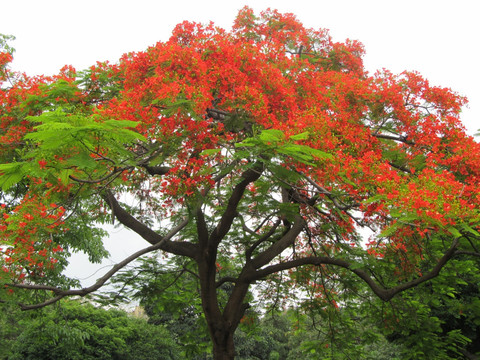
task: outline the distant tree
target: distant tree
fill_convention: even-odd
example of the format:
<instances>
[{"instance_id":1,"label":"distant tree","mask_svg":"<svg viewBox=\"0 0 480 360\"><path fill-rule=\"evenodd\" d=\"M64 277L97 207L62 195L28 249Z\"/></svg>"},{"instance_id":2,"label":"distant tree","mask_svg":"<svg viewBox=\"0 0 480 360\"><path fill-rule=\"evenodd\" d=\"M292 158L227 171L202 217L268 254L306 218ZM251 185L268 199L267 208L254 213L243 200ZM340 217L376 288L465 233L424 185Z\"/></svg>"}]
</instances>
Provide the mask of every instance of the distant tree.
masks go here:
<instances>
[{"instance_id":1,"label":"distant tree","mask_svg":"<svg viewBox=\"0 0 480 360\"><path fill-rule=\"evenodd\" d=\"M407 291L393 301L385 308L383 332L392 343L401 344L403 350L400 354L402 359L414 360L421 359L478 359L480 355L480 281L478 261L460 258L452 261L447 265L439 276L431 282L420 286L416 291Z\"/></svg>"},{"instance_id":2,"label":"distant tree","mask_svg":"<svg viewBox=\"0 0 480 360\"><path fill-rule=\"evenodd\" d=\"M177 346L167 330L162 326L149 325L146 320L135 318L122 311L97 308L90 304L84 304L74 301L69 301L53 307L26 315L16 315L15 322L17 330L16 336L8 349L0 355L0 359L11 360L57 360L120 359L124 360L159 359L181 359L181 348ZM12 323L12 318L7 314L3 314L0 319L8 317Z\"/></svg>"},{"instance_id":3,"label":"distant tree","mask_svg":"<svg viewBox=\"0 0 480 360\"><path fill-rule=\"evenodd\" d=\"M142 52L125 54L117 64L99 63L82 72L66 66L56 77L31 77L10 71L11 51L6 47L0 58L0 179L1 299L20 302L23 310L45 306L71 295L83 296L99 289L111 276L142 255L158 251L174 254L192 262L215 359L234 359L234 334L249 306L248 295L253 286L270 299L283 299L305 286L326 302L336 303L343 294L353 294L364 282L383 302L436 277L450 260L479 256L480 145L466 133L458 117L466 100L448 89L432 86L417 73L406 72L396 76L385 70L370 76L362 66L363 47L358 41L333 42L326 31L307 29L292 15L270 10L257 15L245 7L239 14L231 31L185 22L175 28L171 38ZM104 256L102 223L118 223L140 235L150 245L117 264L93 285L82 289L61 274L71 252L84 251L97 263Z\"/></svg>"},{"instance_id":4,"label":"distant tree","mask_svg":"<svg viewBox=\"0 0 480 360\"><path fill-rule=\"evenodd\" d=\"M15 307L11 306L2 305L0 308L0 339L3 341L0 341L0 359L4 360L9 358L13 344L21 332L22 330L20 323L20 319L23 317L20 309L16 305Z\"/></svg>"}]
</instances>

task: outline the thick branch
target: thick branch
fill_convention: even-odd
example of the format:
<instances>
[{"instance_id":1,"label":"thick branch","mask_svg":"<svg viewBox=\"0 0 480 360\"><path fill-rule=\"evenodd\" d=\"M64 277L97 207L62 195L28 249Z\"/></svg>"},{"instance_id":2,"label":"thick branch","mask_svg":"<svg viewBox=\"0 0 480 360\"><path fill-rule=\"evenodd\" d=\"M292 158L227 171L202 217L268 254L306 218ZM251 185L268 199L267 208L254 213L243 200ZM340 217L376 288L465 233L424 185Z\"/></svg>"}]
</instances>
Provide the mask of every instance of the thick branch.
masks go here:
<instances>
[{"instance_id":1,"label":"thick branch","mask_svg":"<svg viewBox=\"0 0 480 360\"><path fill-rule=\"evenodd\" d=\"M301 258L273 265L256 271L254 276L250 277L248 281L253 281L262 279L271 274L305 265L332 265L341 267L349 270L362 279L381 300L388 301L397 294L408 289L415 287L420 284L435 278L446 264L456 253L455 251L458 245L458 239L455 239L452 245L449 249L437 263L435 267L428 273L411 281L401 284L389 289L387 289L376 283L374 279L364 270L352 267L353 264L345 260L321 256Z\"/></svg>"},{"instance_id":2,"label":"thick branch","mask_svg":"<svg viewBox=\"0 0 480 360\"><path fill-rule=\"evenodd\" d=\"M207 225L204 214L200 206L198 206L196 213L196 221L197 227L198 241L201 247L205 247L208 242L209 234Z\"/></svg>"},{"instance_id":3,"label":"thick branch","mask_svg":"<svg viewBox=\"0 0 480 360\"><path fill-rule=\"evenodd\" d=\"M294 243L295 240L305 226L305 222L301 215L297 215L295 219L294 224L288 232L286 232L284 236L264 251L255 257L250 263L255 269L257 269L267 264L274 258L283 252L287 248Z\"/></svg>"},{"instance_id":4,"label":"thick branch","mask_svg":"<svg viewBox=\"0 0 480 360\"><path fill-rule=\"evenodd\" d=\"M143 167L149 174L153 176L158 175L164 175L166 174L170 171L170 167L162 166L153 166L143 165Z\"/></svg>"},{"instance_id":5,"label":"thick branch","mask_svg":"<svg viewBox=\"0 0 480 360\"><path fill-rule=\"evenodd\" d=\"M390 166L392 166L394 168L402 171L409 174L412 174L412 171L406 167L404 166L397 165L392 162L388 162Z\"/></svg>"},{"instance_id":6,"label":"thick branch","mask_svg":"<svg viewBox=\"0 0 480 360\"><path fill-rule=\"evenodd\" d=\"M236 185L229 199L226 209L214 231L211 234L209 240L209 247L214 250L228 232L232 224L237 212L237 208L243 196L245 190L248 185L258 179L261 175L263 171L263 163L256 163L253 167L245 171L242 175L243 180Z\"/></svg>"},{"instance_id":7,"label":"thick branch","mask_svg":"<svg viewBox=\"0 0 480 360\"><path fill-rule=\"evenodd\" d=\"M390 140L391 140L404 143L410 145L415 145L415 142L411 140L408 140L406 136L398 136L388 135L384 134L372 133L372 136L383 139Z\"/></svg>"},{"instance_id":8,"label":"thick branch","mask_svg":"<svg viewBox=\"0 0 480 360\"><path fill-rule=\"evenodd\" d=\"M207 115L215 120L223 121L228 117L232 115L230 113L219 109L213 108L207 108Z\"/></svg>"},{"instance_id":9,"label":"thick branch","mask_svg":"<svg viewBox=\"0 0 480 360\"><path fill-rule=\"evenodd\" d=\"M238 279L234 277L228 276L220 279L216 282L216 286L217 288L224 284L225 283L230 282L235 284L236 282L237 284Z\"/></svg>"},{"instance_id":10,"label":"thick branch","mask_svg":"<svg viewBox=\"0 0 480 360\"><path fill-rule=\"evenodd\" d=\"M114 266L106 274L101 277L92 285L85 288L74 290L66 290L47 285L27 284L9 284L8 286L17 288L35 290L41 290L52 291L56 296L44 302L31 305L26 305L20 304L22 310L29 310L43 307L51 304L67 296L84 296L97 290L101 287L116 273L131 262L143 255L157 250L161 249L164 242L168 241L181 231L188 223L190 219L186 218L184 221L170 231L161 241L156 244L140 250L129 256Z\"/></svg>"},{"instance_id":11,"label":"thick branch","mask_svg":"<svg viewBox=\"0 0 480 360\"><path fill-rule=\"evenodd\" d=\"M154 245L161 243L160 249L177 255L186 256L192 258L196 255L196 246L193 244L185 242L174 242L169 240L165 240L162 236L138 220L124 209L120 205L113 194L107 190L104 195L105 200L110 207L113 213L119 222L139 235L151 244Z\"/></svg>"},{"instance_id":12,"label":"thick branch","mask_svg":"<svg viewBox=\"0 0 480 360\"><path fill-rule=\"evenodd\" d=\"M268 232L259 238L252 246L248 248L245 254L247 260L250 260L253 253L258 246L269 239L275 232L281 222L281 219L278 219L277 221Z\"/></svg>"},{"instance_id":13,"label":"thick branch","mask_svg":"<svg viewBox=\"0 0 480 360\"><path fill-rule=\"evenodd\" d=\"M456 251L454 255L456 256L457 255L466 255L471 256L480 257L480 253L479 252L467 251Z\"/></svg>"}]
</instances>

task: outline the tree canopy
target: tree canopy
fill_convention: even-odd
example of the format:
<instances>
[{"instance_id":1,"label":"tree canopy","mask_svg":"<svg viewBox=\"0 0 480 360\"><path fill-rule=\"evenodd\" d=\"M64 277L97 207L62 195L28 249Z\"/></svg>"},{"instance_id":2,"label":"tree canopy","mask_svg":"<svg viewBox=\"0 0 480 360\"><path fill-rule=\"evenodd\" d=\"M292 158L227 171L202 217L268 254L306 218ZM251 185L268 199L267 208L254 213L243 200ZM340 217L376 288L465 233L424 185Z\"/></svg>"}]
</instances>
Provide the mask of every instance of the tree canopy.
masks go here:
<instances>
[{"instance_id":1,"label":"tree canopy","mask_svg":"<svg viewBox=\"0 0 480 360\"><path fill-rule=\"evenodd\" d=\"M294 15L268 10L257 15L247 7L239 12L231 31L184 21L175 28L170 39L140 52L125 54L117 63L99 62L83 72L66 65L57 76L29 76L9 70L13 51L4 36L0 56L0 221L2 301L18 301L23 309L39 308L71 295L83 296L99 289L116 273L140 256L160 251L183 259L179 263L198 277L201 302L216 359L231 359L234 355L233 334L249 306L249 291L256 286L256 296L283 297L311 291L320 302L342 306L342 298L366 284L370 293L387 302L397 294L435 278L452 259L479 258L480 144L466 134L459 115L467 100L447 88L433 86L417 72L406 72L396 75L384 69L372 75L362 67L363 45L356 41L334 42L326 30L306 29ZM107 255L102 245L103 223L118 223L141 236L149 245L116 265L91 287L84 288L61 274L73 252L83 251L96 263Z\"/></svg>"}]
</instances>

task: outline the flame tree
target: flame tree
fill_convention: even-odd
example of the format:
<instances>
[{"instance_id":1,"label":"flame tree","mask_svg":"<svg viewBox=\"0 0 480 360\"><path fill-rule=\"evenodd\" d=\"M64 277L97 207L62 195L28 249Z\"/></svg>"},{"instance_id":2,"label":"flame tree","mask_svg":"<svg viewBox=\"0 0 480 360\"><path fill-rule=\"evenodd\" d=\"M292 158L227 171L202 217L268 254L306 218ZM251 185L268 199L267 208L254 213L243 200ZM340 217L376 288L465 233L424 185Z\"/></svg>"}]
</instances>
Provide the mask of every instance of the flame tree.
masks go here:
<instances>
[{"instance_id":1,"label":"flame tree","mask_svg":"<svg viewBox=\"0 0 480 360\"><path fill-rule=\"evenodd\" d=\"M231 32L209 25L184 22L175 28L170 39L141 52L125 54L116 65L101 61L83 72L67 66L58 75L33 77L11 71L12 51L3 37L0 61L0 175L1 197L0 219L2 300L19 299L24 292L34 294L19 303L23 309L42 307L69 295L89 295L127 264L145 254L160 251L182 257L195 264L202 306L212 341L215 359L234 358L233 334L248 307L246 296L254 283L277 280L280 273L293 275L291 284L311 285L310 273L320 272L332 282L350 276L350 284L366 283L373 294L386 301L401 292L436 277L449 260L467 255L479 256L480 146L463 128L458 116L467 100L448 89L432 86L415 71L395 75L385 70L371 75L362 66L363 45L357 41L333 42L326 30L307 29L292 15L269 10L257 15L248 7L239 12ZM72 251L84 251L97 263L104 256L102 223L117 222L141 236L149 245L113 267L91 287L82 288L61 274ZM327 301L334 301L335 293L324 286L310 287ZM228 299L219 298L219 287L231 283Z\"/></svg>"}]
</instances>

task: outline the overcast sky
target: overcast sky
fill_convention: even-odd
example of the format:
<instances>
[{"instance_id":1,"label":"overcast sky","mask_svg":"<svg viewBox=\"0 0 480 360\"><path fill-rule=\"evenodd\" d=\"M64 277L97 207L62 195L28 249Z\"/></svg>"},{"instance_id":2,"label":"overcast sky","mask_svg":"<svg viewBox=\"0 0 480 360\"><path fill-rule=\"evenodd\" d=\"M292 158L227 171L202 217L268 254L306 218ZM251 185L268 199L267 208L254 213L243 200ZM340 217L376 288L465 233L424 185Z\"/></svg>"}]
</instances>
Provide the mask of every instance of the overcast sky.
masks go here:
<instances>
[{"instance_id":1,"label":"overcast sky","mask_svg":"<svg viewBox=\"0 0 480 360\"><path fill-rule=\"evenodd\" d=\"M366 47L365 66L371 72L385 67L395 73L405 70L417 70L434 85L450 88L471 100L468 108L464 109L462 119L469 133L473 135L480 127L480 40L479 2L475 0L436 1L424 0L348 0L324 1L306 0L272 1L264 0L248 1L226 0L220 1L102 0L0 0L0 33L17 36L17 40L12 44L16 49L13 68L31 75L56 73L64 64L70 64L79 70L84 69L98 61L108 60L114 63L124 52L139 51L159 41L167 41L174 26L185 19L203 23L210 22L229 30L238 11L247 4L257 12L270 7L280 11L293 13L308 27L329 29L334 41L343 41L347 38L360 40ZM115 231L108 244L112 252L113 261L117 261L139 246L138 242L129 246L127 242L128 237ZM86 268L79 259L78 273L81 278L94 268Z\"/></svg>"}]
</instances>

